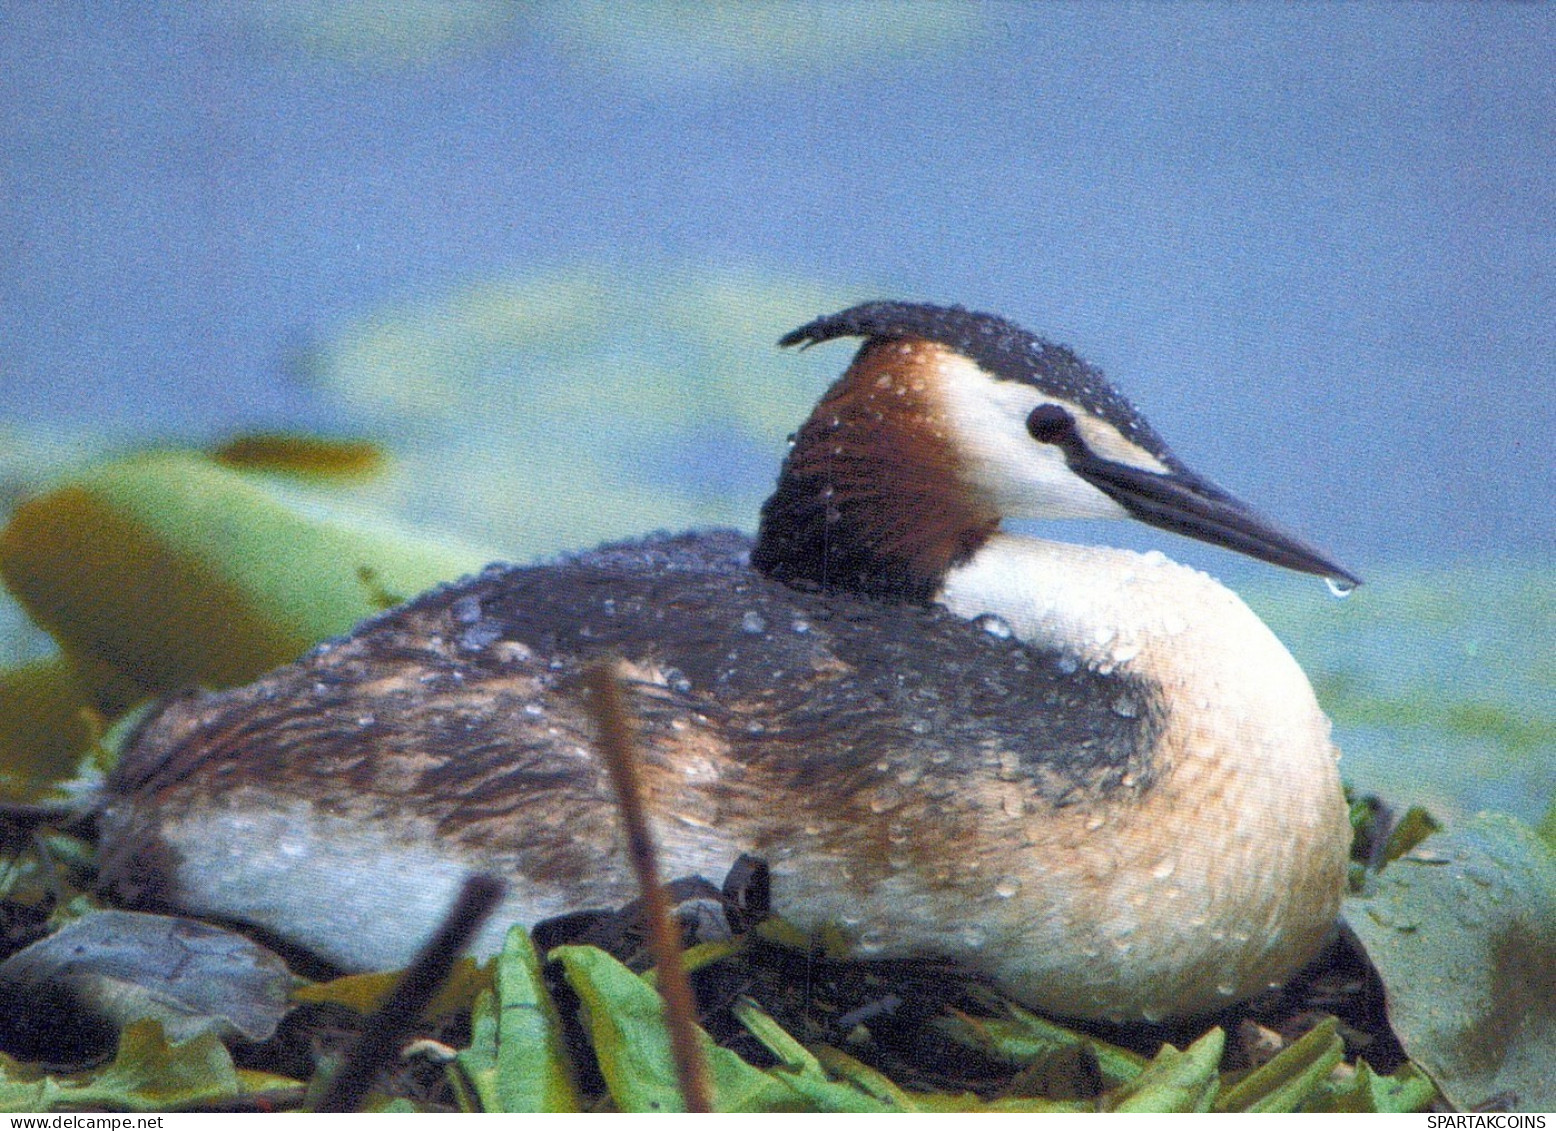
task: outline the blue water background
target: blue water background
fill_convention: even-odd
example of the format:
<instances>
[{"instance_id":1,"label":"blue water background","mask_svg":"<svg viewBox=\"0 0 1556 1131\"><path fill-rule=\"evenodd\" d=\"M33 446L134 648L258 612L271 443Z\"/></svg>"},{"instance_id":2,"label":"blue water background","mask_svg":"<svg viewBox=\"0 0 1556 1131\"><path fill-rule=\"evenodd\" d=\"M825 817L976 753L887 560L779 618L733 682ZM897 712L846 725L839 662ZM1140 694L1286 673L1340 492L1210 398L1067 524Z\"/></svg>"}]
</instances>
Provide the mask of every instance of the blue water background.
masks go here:
<instances>
[{"instance_id":1,"label":"blue water background","mask_svg":"<svg viewBox=\"0 0 1556 1131\"><path fill-rule=\"evenodd\" d=\"M0 504L68 462L152 438L194 443L246 428L299 425L381 436L402 458L365 503L484 540L515 558L660 526L750 521L791 429L847 351L777 355L775 337L813 315L865 297L908 297L991 308L1081 349L1140 404L1185 460L1312 537L1372 583L1348 603L1333 602L1313 583L1246 571L1222 554L1140 533L1065 529L1062 534L1163 549L1239 581L1297 651L1339 721L1350 764L1381 787L1464 808L1490 804L1539 819L1556 779L1552 579L1556 324L1556 9L1546 5L568 4L403 3L8 4L0 16ZM4 609L9 655L39 647Z\"/></svg>"}]
</instances>

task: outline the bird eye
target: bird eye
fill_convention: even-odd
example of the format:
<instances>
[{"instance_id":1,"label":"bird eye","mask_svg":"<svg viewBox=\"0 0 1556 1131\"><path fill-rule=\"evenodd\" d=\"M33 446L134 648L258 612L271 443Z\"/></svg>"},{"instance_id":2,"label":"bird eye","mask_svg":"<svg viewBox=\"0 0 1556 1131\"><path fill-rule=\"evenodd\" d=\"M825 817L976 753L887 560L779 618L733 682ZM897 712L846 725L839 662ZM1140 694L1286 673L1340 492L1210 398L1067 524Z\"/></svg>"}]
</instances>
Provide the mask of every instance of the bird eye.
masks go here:
<instances>
[{"instance_id":1,"label":"bird eye","mask_svg":"<svg viewBox=\"0 0 1556 1131\"><path fill-rule=\"evenodd\" d=\"M1061 443L1074 435L1074 421L1066 410L1057 405L1045 403L1034 408L1027 418L1026 426L1029 433L1035 440L1044 443Z\"/></svg>"}]
</instances>

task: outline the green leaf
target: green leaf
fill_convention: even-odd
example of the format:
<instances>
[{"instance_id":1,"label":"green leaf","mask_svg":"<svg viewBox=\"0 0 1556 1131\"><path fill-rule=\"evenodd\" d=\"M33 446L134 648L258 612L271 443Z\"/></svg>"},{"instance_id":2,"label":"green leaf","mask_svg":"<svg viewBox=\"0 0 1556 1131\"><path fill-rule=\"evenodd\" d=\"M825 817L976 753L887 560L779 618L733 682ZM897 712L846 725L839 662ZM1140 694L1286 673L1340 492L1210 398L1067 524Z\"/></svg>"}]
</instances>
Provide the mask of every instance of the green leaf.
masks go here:
<instances>
[{"instance_id":1,"label":"green leaf","mask_svg":"<svg viewBox=\"0 0 1556 1131\"><path fill-rule=\"evenodd\" d=\"M915 1093L909 1093L917 1111L943 1113L1080 1113L1096 1111L1095 1105L1080 1101L1050 1100L1038 1097L1010 1096L985 1100L973 1093Z\"/></svg>"},{"instance_id":2,"label":"green leaf","mask_svg":"<svg viewBox=\"0 0 1556 1131\"><path fill-rule=\"evenodd\" d=\"M472 1017L472 1045L459 1053L458 1063L467 1075L482 1110L489 1112L572 1112L581 1109L556 1007L544 985L540 960L524 927L511 927L496 963L496 987L478 995Z\"/></svg>"},{"instance_id":3,"label":"green leaf","mask_svg":"<svg viewBox=\"0 0 1556 1131\"><path fill-rule=\"evenodd\" d=\"M1210 1110L1220 1085L1218 1070L1225 1043L1225 1032L1218 1027L1213 1029L1183 1051L1166 1044L1135 1079L1104 1096L1104 1110L1119 1112L1205 1112Z\"/></svg>"},{"instance_id":4,"label":"green leaf","mask_svg":"<svg viewBox=\"0 0 1556 1131\"><path fill-rule=\"evenodd\" d=\"M682 954L682 964L687 973L690 974L727 959L743 951L745 944L744 935L731 939L699 943L684 950ZM658 967L650 967L642 976L649 985L658 987Z\"/></svg>"},{"instance_id":5,"label":"green leaf","mask_svg":"<svg viewBox=\"0 0 1556 1131\"><path fill-rule=\"evenodd\" d=\"M820 1060L784 1029L756 1003L748 998L741 998L732 1007L733 1014L784 1067L794 1073L825 1075Z\"/></svg>"},{"instance_id":6,"label":"green leaf","mask_svg":"<svg viewBox=\"0 0 1556 1131\"><path fill-rule=\"evenodd\" d=\"M298 1105L302 1103L306 1085L301 1081L261 1070L238 1068L237 1075L240 1087L240 1095L247 1096L265 1095L283 1103L289 1100Z\"/></svg>"},{"instance_id":7,"label":"green leaf","mask_svg":"<svg viewBox=\"0 0 1556 1131\"><path fill-rule=\"evenodd\" d=\"M1435 1085L1419 1068L1408 1062L1392 1075L1379 1075L1363 1060L1359 1059L1349 1080L1338 1082L1332 1078L1303 1105L1302 1110L1310 1112L1410 1113L1423 1111L1438 1093Z\"/></svg>"},{"instance_id":8,"label":"green leaf","mask_svg":"<svg viewBox=\"0 0 1556 1131\"><path fill-rule=\"evenodd\" d=\"M1034 1097L1006 1097L987 1101L972 1093L927 1093L907 1091L880 1073L840 1050L827 1046L817 1046L816 1055L823 1067L839 1081L838 1088L848 1084L887 1106L883 1109L916 1112L957 1112L978 1113L1001 1112L1078 1112L1095 1110L1091 1104L1050 1100Z\"/></svg>"},{"instance_id":9,"label":"green leaf","mask_svg":"<svg viewBox=\"0 0 1556 1131\"><path fill-rule=\"evenodd\" d=\"M808 1100L816 1110L831 1112L886 1112L896 1110L916 1110L904 1094L885 1078L872 1073L868 1086L856 1076L853 1083L839 1083L829 1076L821 1058L807 1049L788 1033L769 1015L749 999L742 999L733 1006L734 1015L781 1063L771 1073Z\"/></svg>"},{"instance_id":10,"label":"green leaf","mask_svg":"<svg viewBox=\"0 0 1556 1131\"><path fill-rule=\"evenodd\" d=\"M1329 1017L1269 1061L1220 1094L1215 1105L1217 1111L1248 1112L1294 1112L1311 1095L1316 1092L1343 1058L1345 1046L1336 1031L1336 1019Z\"/></svg>"},{"instance_id":11,"label":"green leaf","mask_svg":"<svg viewBox=\"0 0 1556 1131\"><path fill-rule=\"evenodd\" d=\"M114 676L129 680L134 698L196 685L219 687L245 683L381 609L384 597L403 598L476 569L493 555L406 533L329 505L321 495L289 490L190 454L162 453L139 456L90 469L18 507L0 537L0 577L37 623L49 630L78 667L90 698L111 714L130 705Z\"/></svg>"},{"instance_id":12,"label":"green leaf","mask_svg":"<svg viewBox=\"0 0 1556 1131\"><path fill-rule=\"evenodd\" d=\"M427 1114L430 1110L420 1107L403 1097L395 1097L384 1102L371 1105L367 1110L375 1114Z\"/></svg>"},{"instance_id":13,"label":"green leaf","mask_svg":"<svg viewBox=\"0 0 1556 1131\"><path fill-rule=\"evenodd\" d=\"M302 1003L325 1003L342 1005L364 1015L371 1014L380 1007L402 980L403 970L346 975L328 981L300 986L292 992L293 1000ZM447 978L423 1013L428 1018L448 1016L471 1008L478 994L491 986L491 977L485 965L465 956L456 961Z\"/></svg>"},{"instance_id":14,"label":"green leaf","mask_svg":"<svg viewBox=\"0 0 1556 1131\"><path fill-rule=\"evenodd\" d=\"M1132 1081L1146 1067L1147 1059L1124 1049L1076 1033L1012 1004L1008 1006L1011 1017L990 1019L975 1018L961 1014L935 1019L935 1026L956 1041L992 1057L1014 1064L1024 1065L1043 1057L1067 1051L1080 1045L1090 1045L1097 1058L1104 1082L1111 1087Z\"/></svg>"},{"instance_id":15,"label":"green leaf","mask_svg":"<svg viewBox=\"0 0 1556 1131\"><path fill-rule=\"evenodd\" d=\"M0 1113L46 1112L60 1093L58 1084L52 1078L41 1075L34 1067L20 1063L0 1052Z\"/></svg>"},{"instance_id":16,"label":"green leaf","mask_svg":"<svg viewBox=\"0 0 1556 1131\"><path fill-rule=\"evenodd\" d=\"M684 1111L659 995L635 974L607 954L592 947L568 946L551 950L549 958L561 962L568 980L586 1007L591 1040L611 1096L623 1112ZM699 1040L706 1056L713 1087L715 1108L720 1111L801 1110L808 1106L793 1088L743 1061L732 1051L718 1047L699 1029Z\"/></svg>"},{"instance_id":17,"label":"green leaf","mask_svg":"<svg viewBox=\"0 0 1556 1131\"><path fill-rule=\"evenodd\" d=\"M179 1044L170 1044L157 1021L138 1021L122 1032L114 1062L96 1074L50 1080L51 1089L45 1089L44 1101L122 1111L167 1111L203 1101L224 1100L238 1095L238 1075L225 1046L210 1032Z\"/></svg>"},{"instance_id":18,"label":"green leaf","mask_svg":"<svg viewBox=\"0 0 1556 1131\"><path fill-rule=\"evenodd\" d=\"M1441 830L1441 823L1424 809L1414 805L1402 816L1389 835L1382 854L1383 864L1391 863L1405 855L1432 834Z\"/></svg>"},{"instance_id":19,"label":"green leaf","mask_svg":"<svg viewBox=\"0 0 1556 1131\"><path fill-rule=\"evenodd\" d=\"M22 804L38 802L49 796L54 784L74 776L94 735L95 708L73 665L64 656L54 655L0 671L0 800Z\"/></svg>"},{"instance_id":20,"label":"green leaf","mask_svg":"<svg viewBox=\"0 0 1556 1131\"><path fill-rule=\"evenodd\" d=\"M1450 1103L1462 1110L1473 1109L1496 1095L1512 1094L1520 1111L1556 1108L1556 1078L1549 1069L1556 1061L1556 853L1526 825L1503 814L1483 813L1428 839L1377 876L1374 895L1348 900L1345 915L1382 979L1390 1022L1408 1056L1430 1074Z\"/></svg>"},{"instance_id":21,"label":"green leaf","mask_svg":"<svg viewBox=\"0 0 1556 1131\"><path fill-rule=\"evenodd\" d=\"M815 1110L823 1112L1041 1112L1090 1110L1089 1105L1023 1097L986 1101L972 1093L944 1094L909 1092L873 1069L835 1048L820 1045L813 1053L780 1027L775 1020L749 999L741 999L731 1011L780 1062L780 1067L768 1071L806 1098Z\"/></svg>"},{"instance_id":22,"label":"green leaf","mask_svg":"<svg viewBox=\"0 0 1556 1131\"><path fill-rule=\"evenodd\" d=\"M92 908L92 900L80 894L79 887L89 886L96 873L96 847L73 835L51 830L40 830L21 843L0 844L0 899L22 907L35 908L51 907L48 926L57 929Z\"/></svg>"},{"instance_id":23,"label":"green leaf","mask_svg":"<svg viewBox=\"0 0 1556 1131\"><path fill-rule=\"evenodd\" d=\"M378 494L410 522L430 521L492 539L521 556L578 548L627 531L752 523L783 450L783 436L801 422L818 394L836 375L837 357L780 351L773 344L783 331L842 305L838 289L797 278L780 279L666 263L637 268L595 262L538 275L474 280L444 294L370 312L313 353L312 368L321 384L395 441L396 473ZM599 405L631 389L632 413L600 413ZM728 474L703 475L698 452L715 452Z\"/></svg>"},{"instance_id":24,"label":"green leaf","mask_svg":"<svg viewBox=\"0 0 1556 1131\"><path fill-rule=\"evenodd\" d=\"M913 1096L885 1076L842 1051L822 1044L814 1052L821 1067L839 1082L836 1087L850 1087L856 1094L877 1105L877 1110L918 1111L920 1107ZM822 1110L847 1110L825 1108Z\"/></svg>"}]
</instances>

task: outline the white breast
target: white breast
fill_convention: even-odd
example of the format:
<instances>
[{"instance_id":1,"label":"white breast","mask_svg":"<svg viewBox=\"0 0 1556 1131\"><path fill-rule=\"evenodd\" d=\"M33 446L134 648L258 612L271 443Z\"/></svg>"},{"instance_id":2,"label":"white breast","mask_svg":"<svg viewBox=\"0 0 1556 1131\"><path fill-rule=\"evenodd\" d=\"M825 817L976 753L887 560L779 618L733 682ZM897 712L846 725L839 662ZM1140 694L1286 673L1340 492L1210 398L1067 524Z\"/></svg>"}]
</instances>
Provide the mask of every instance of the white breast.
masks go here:
<instances>
[{"instance_id":1,"label":"white breast","mask_svg":"<svg viewBox=\"0 0 1556 1131\"><path fill-rule=\"evenodd\" d=\"M1100 956L1088 974L1000 971L1001 978L1064 1011L1091 1012L1087 1000L1108 1000L1108 1013L1133 998L1136 1016L1212 1009L1283 978L1313 954L1334 921L1343 888L1350 832L1328 723L1304 674L1285 648L1238 597L1209 577L1155 553L1145 554L996 535L969 564L950 573L939 600L962 616L997 615L1024 641L1061 650L1096 671L1125 673L1156 685L1165 714L1155 753L1162 779L1133 806L1120 808L1075 855L1089 861L1073 885L1091 902L1069 922L1092 937L1069 941ZM1145 918L1158 925L1149 932L1136 930ZM1154 997L1172 985L1172 1001Z\"/></svg>"}]
</instances>

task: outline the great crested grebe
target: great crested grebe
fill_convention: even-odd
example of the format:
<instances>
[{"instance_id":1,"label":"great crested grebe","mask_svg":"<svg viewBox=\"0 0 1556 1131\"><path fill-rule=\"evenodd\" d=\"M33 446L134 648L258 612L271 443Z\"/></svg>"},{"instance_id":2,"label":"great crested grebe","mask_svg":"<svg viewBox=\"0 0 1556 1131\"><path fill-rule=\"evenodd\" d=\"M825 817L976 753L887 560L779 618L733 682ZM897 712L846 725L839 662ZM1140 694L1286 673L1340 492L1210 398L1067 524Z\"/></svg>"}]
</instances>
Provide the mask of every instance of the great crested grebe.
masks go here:
<instances>
[{"instance_id":1,"label":"great crested grebe","mask_svg":"<svg viewBox=\"0 0 1556 1131\"><path fill-rule=\"evenodd\" d=\"M1285 978L1316 952L1338 913L1350 835L1328 724L1302 671L1265 625L1217 581L1153 553L1054 543L1001 531L1003 517L1126 516L1352 586L1353 576L1183 466L1135 409L1079 357L992 315L882 301L819 319L786 336L783 345L861 336L865 345L796 435L755 540L719 531L617 544L538 566L500 567L424 595L243 689L175 698L142 726L104 790L103 884L124 901L252 922L350 969L403 966L472 870L503 876L510 894L474 949L493 952L507 924L630 902L637 895L577 677L596 656L618 656L627 673L666 876L721 877L744 852L769 862L773 910L803 928L840 924L866 955L955 957L1029 1004L1066 1016L1154 1019L1217 1009Z\"/></svg>"}]
</instances>

